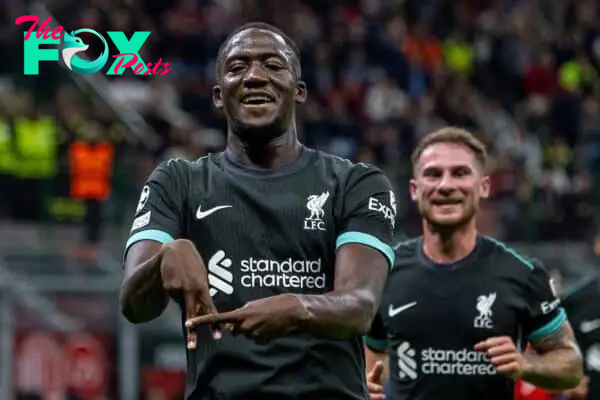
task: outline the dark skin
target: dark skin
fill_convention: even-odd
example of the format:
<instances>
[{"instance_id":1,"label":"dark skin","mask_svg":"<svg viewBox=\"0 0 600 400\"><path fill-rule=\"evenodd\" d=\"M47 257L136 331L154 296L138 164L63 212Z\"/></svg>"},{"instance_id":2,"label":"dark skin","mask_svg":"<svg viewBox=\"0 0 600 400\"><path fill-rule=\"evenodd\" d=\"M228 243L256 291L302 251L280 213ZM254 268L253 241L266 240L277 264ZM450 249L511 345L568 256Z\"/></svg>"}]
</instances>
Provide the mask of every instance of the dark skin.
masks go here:
<instances>
[{"instance_id":1,"label":"dark skin","mask_svg":"<svg viewBox=\"0 0 600 400\"><path fill-rule=\"evenodd\" d=\"M122 314L132 323L143 323L154 319L160 316L168 304L169 295L178 295L183 297L185 310L187 318L217 311L209 293L207 272L202 259L193 243L186 239L179 239L163 245L149 240L141 241L131 246L126 256L124 274L120 297ZM186 329L187 348L195 349L197 345L197 335L194 329ZM214 338L220 338L221 332L216 328L213 332Z\"/></svg>"},{"instance_id":2,"label":"dark skin","mask_svg":"<svg viewBox=\"0 0 600 400\"><path fill-rule=\"evenodd\" d=\"M376 312L384 285L389 262L377 251L359 244L349 244L340 248L337 253L335 268L334 291L321 295L309 295L283 294L249 302L243 307L226 313L205 315L186 320L186 327L205 325L225 324L226 329L235 335L243 334L261 344L298 330L308 331L320 337L343 340L367 333Z\"/></svg>"},{"instance_id":3,"label":"dark skin","mask_svg":"<svg viewBox=\"0 0 600 400\"><path fill-rule=\"evenodd\" d=\"M220 82L213 90L214 105L225 112L229 121L228 155L238 163L255 167L276 168L294 161L298 157L302 147L297 138L294 116L295 104L303 104L306 98L306 86L298 77L295 56L282 37L271 32L259 29L249 29L235 35L224 50ZM207 315L189 319L185 322L188 328L206 324L211 325L225 324L229 331L235 334L243 334L259 342L265 342L296 330L306 330L323 337L345 339L366 333L376 312L389 267L388 262L381 253L363 245L349 244L339 249L336 258L334 291L323 295L307 295L285 294L262 299L247 303L244 307L225 313ZM245 106L243 99L249 93L261 93L274 100L261 106Z\"/></svg>"},{"instance_id":4,"label":"dark skin","mask_svg":"<svg viewBox=\"0 0 600 400\"><path fill-rule=\"evenodd\" d=\"M233 334L243 334L259 342L264 342L300 329L326 338L345 339L366 333L377 310L389 267L387 259L377 251L359 244L346 244L339 249L336 256L334 290L324 295L306 295L284 294L247 303L244 307L218 315L209 295L206 269L200 255L188 245L178 244L176 250L185 254L168 259L176 268L169 269L171 275L157 272L164 258L164 246L147 240L133 245L127 254L122 294L123 313L133 322L141 322L155 318L163 311L167 303L165 286L171 291L183 293L186 300L188 348L196 348L194 327L207 324L216 327L224 324ZM233 36L223 51L218 82L213 91L213 100L216 107L224 112L228 121L228 142L226 152L231 159L240 164L257 168L276 169L294 162L299 157L302 147L297 138L294 114L295 105L305 103L307 86L298 78L295 55L281 36L267 30L251 28L242 31ZM265 102L255 102L257 98L269 100ZM170 277L169 284L165 285L166 276ZM220 336L217 328L215 337Z\"/></svg>"},{"instance_id":5,"label":"dark skin","mask_svg":"<svg viewBox=\"0 0 600 400\"><path fill-rule=\"evenodd\" d=\"M233 36L223 51L219 81L213 89L213 102L216 108L224 112L228 120L228 143L226 151L229 157L239 164L266 169L276 169L294 162L298 157L302 148L297 136L294 115L296 104L303 104L306 100L307 92L305 83L297 78L295 55L281 36L268 31L257 29L247 29ZM266 96L271 100L261 104L248 104L245 100L249 95Z\"/></svg>"}]
</instances>

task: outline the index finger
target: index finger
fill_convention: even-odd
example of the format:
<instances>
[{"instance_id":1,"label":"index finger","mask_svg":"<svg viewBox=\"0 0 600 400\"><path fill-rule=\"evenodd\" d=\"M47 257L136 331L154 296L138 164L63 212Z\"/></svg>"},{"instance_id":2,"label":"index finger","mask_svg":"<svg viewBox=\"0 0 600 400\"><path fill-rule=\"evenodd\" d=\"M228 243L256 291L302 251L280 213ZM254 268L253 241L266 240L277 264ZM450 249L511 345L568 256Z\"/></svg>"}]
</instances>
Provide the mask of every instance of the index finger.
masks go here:
<instances>
[{"instance_id":1,"label":"index finger","mask_svg":"<svg viewBox=\"0 0 600 400\"><path fill-rule=\"evenodd\" d=\"M218 311L213 301L209 290L207 286L206 290L203 290L199 291L199 301L203 310L202 310L204 314L210 314L217 313Z\"/></svg>"},{"instance_id":2,"label":"index finger","mask_svg":"<svg viewBox=\"0 0 600 400\"><path fill-rule=\"evenodd\" d=\"M512 343L512 339L510 337L506 336L499 336L495 337L488 338L485 343L489 346L487 347L492 347L502 345L509 343Z\"/></svg>"},{"instance_id":3,"label":"index finger","mask_svg":"<svg viewBox=\"0 0 600 400\"><path fill-rule=\"evenodd\" d=\"M370 371L369 371L367 379L372 382L375 381L375 382L379 382L384 369L384 365L381 361L377 361Z\"/></svg>"},{"instance_id":4,"label":"index finger","mask_svg":"<svg viewBox=\"0 0 600 400\"><path fill-rule=\"evenodd\" d=\"M237 322L241 319L242 315L241 310L234 310L229 312L208 314L200 316L187 319L185 323L186 328L196 327L202 325L212 325L226 323L233 323Z\"/></svg>"},{"instance_id":5,"label":"index finger","mask_svg":"<svg viewBox=\"0 0 600 400\"><path fill-rule=\"evenodd\" d=\"M208 315L217 314L218 311L213 301L209 290L207 286L206 290L202 290L199 297L200 303L202 310L202 315ZM213 333L213 338L217 340L221 338L222 336L220 328L217 326L213 326L212 335ZM195 315L191 317L196 317Z\"/></svg>"},{"instance_id":6,"label":"index finger","mask_svg":"<svg viewBox=\"0 0 600 400\"><path fill-rule=\"evenodd\" d=\"M186 318L192 318L197 315L198 309L198 304L195 297L193 293L187 291L184 295ZM197 336L195 331L191 327L186 325L187 349L195 349L197 344Z\"/></svg>"},{"instance_id":7,"label":"index finger","mask_svg":"<svg viewBox=\"0 0 600 400\"><path fill-rule=\"evenodd\" d=\"M480 342L475 345L475 350L480 351L485 351L492 347L498 346L506 343L513 340L508 337L504 336L499 336L501 337L491 337L485 340Z\"/></svg>"},{"instance_id":8,"label":"index finger","mask_svg":"<svg viewBox=\"0 0 600 400\"><path fill-rule=\"evenodd\" d=\"M475 344L474 349L481 352L486 351L488 347L486 341L482 341Z\"/></svg>"}]
</instances>

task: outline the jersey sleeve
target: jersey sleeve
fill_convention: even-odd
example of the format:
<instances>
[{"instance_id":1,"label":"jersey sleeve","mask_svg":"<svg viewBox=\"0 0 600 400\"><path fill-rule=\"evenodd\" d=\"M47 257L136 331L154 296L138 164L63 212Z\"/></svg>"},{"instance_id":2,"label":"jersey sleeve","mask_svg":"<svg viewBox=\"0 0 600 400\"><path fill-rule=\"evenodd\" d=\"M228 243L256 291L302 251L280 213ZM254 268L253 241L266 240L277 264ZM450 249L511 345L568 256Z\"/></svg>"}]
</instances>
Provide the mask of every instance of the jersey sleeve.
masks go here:
<instances>
[{"instance_id":1,"label":"jersey sleeve","mask_svg":"<svg viewBox=\"0 0 600 400\"><path fill-rule=\"evenodd\" d=\"M364 343L367 347L373 351L381 353L385 352L387 348L388 343L387 338L387 331L380 313L378 313L373 321L369 332L364 338Z\"/></svg>"},{"instance_id":2,"label":"jersey sleeve","mask_svg":"<svg viewBox=\"0 0 600 400\"><path fill-rule=\"evenodd\" d=\"M163 244L171 241L181 236L183 224L183 206L185 197L183 191L183 184L179 170L178 160L170 160L162 163L152 172L142 189L135 213L130 235L125 246L125 254L132 245L143 240L151 240Z\"/></svg>"},{"instance_id":3,"label":"jersey sleeve","mask_svg":"<svg viewBox=\"0 0 600 400\"><path fill-rule=\"evenodd\" d=\"M530 343L534 344L556 331L567 319L566 314L560 303L560 300L556 293L551 279L541 263L537 262L533 262L525 283L523 296L525 301L525 319L522 323L523 331L524 335Z\"/></svg>"},{"instance_id":4,"label":"jersey sleeve","mask_svg":"<svg viewBox=\"0 0 600 400\"><path fill-rule=\"evenodd\" d=\"M361 164L357 164L351 170L345 185L340 228L336 244L336 250L345 244L354 243L362 244L373 248L382 253L388 259L390 267L394 265L394 253L391 245L396 215L396 203L392 185L386 176L379 169Z\"/></svg>"}]
</instances>

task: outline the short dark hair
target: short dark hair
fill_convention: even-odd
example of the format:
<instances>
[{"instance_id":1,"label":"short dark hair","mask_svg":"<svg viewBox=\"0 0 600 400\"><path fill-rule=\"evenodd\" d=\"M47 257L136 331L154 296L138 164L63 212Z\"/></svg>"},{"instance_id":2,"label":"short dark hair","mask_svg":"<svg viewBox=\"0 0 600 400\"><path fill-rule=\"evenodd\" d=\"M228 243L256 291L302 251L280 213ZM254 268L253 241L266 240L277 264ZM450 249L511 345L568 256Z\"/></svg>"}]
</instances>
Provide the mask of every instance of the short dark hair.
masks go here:
<instances>
[{"instance_id":1,"label":"short dark hair","mask_svg":"<svg viewBox=\"0 0 600 400\"><path fill-rule=\"evenodd\" d=\"M219 77L222 65L223 52L233 37L240 32L250 29L267 30L282 37L294 56L292 62L292 66L296 79L301 79L301 68L300 51L296 43L286 34L280 29L270 24L263 22L250 22L239 27L229 34L219 47L217 55L216 72L216 77Z\"/></svg>"},{"instance_id":2,"label":"short dark hair","mask_svg":"<svg viewBox=\"0 0 600 400\"><path fill-rule=\"evenodd\" d=\"M477 160L481 165L484 171L486 170L488 162L488 154L485 144L477 138L476 138L474 134L465 129L458 127L450 126L437 130L426 135L422 138L413 152L411 158L412 163L414 168L425 149L434 144L439 143L452 143L464 146L470 150L475 156Z\"/></svg>"}]
</instances>

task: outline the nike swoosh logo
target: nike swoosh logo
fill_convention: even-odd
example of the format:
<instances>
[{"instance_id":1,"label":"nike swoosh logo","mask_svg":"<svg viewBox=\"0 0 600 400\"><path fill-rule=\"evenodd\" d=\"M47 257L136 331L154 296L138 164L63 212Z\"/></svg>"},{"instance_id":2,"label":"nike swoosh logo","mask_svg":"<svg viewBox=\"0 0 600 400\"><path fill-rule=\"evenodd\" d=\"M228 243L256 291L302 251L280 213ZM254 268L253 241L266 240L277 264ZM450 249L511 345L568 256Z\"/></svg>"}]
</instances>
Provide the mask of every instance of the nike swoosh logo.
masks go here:
<instances>
[{"instance_id":1,"label":"nike swoosh logo","mask_svg":"<svg viewBox=\"0 0 600 400\"><path fill-rule=\"evenodd\" d=\"M580 324L580 329L582 333L588 333L597 329L600 328L600 319L594 319L596 320L584 321Z\"/></svg>"},{"instance_id":2,"label":"nike swoosh logo","mask_svg":"<svg viewBox=\"0 0 600 400\"><path fill-rule=\"evenodd\" d=\"M196 218L198 219L202 219L222 209L233 207L230 205L224 205L222 206L217 206L209 209L205 211L202 211L201 208L203 206L199 206L196 213Z\"/></svg>"},{"instance_id":3,"label":"nike swoosh logo","mask_svg":"<svg viewBox=\"0 0 600 400\"><path fill-rule=\"evenodd\" d=\"M416 305L417 304L416 300L415 302L409 303L399 307L395 308L394 308L392 304L390 304L389 309L389 317L393 317L406 310Z\"/></svg>"}]
</instances>

